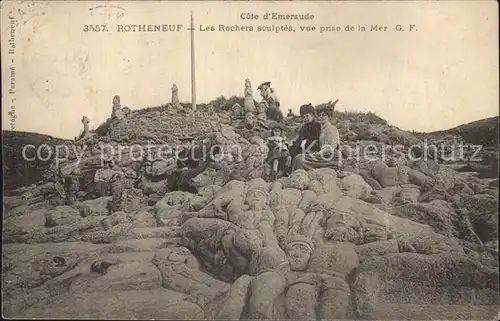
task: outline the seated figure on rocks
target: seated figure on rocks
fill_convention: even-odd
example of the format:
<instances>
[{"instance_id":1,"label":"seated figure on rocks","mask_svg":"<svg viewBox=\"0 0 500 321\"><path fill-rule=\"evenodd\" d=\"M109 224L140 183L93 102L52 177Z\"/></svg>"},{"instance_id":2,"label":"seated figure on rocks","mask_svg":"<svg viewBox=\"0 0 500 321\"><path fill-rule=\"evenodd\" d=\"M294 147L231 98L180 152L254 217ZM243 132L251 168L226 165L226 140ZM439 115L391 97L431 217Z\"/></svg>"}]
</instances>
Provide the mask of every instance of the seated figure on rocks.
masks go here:
<instances>
[{"instance_id":1,"label":"seated figure on rocks","mask_svg":"<svg viewBox=\"0 0 500 321\"><path fill-rule=\"evenodd\" d=\"M326 107L317 110L318 119L320 124L319 145L315 151L303 149L300 154L294 156L292 164L292 170L300 169L304 169L308 170L317 168L337 166L339 164L340 150L340 136L337 128L331 124L330 119L333 114L333 110Z\"/></svg>"},{"instance_id":2,"label":"seated figure on rocks","mask_svg":"<svg viewBox=\"0 0 500 321\"><path fill-rule=\"evenodd\" d=\"M303 113L301 109L301 116L305 118L308 123L304 124L300 130L298 138L296 139L291 148L290 151L292 158L302 153L303 150L308 150L312 152L319 151L319 146L318 142L321 132L321 124L315 120L315 112L314 108L303 111Z\"/></svg>"},{"instance_id":3,"label":"seated figure on rocks","mask_svg":"<svg viewBox=\"0 0 500 321\"><path fill-rule=\"evenodd\" d=\"M276 123L271 126L271 136L267 140L269 151L267 159L267 162L272 166L271 171L271 180L273 181L280 177L280 172L282 174L287 173L292 161L286 140L286 137L283 136L283 127L280 123ZM282 164L281 172L279 167L280 163Z\"/></svg>"},{"instance_id":4,"label":"seated figure on rocks","mask_svg":"<svg viewBox=\"0 0 500 321\"><path fill-rule=\"evenodd\" d=\"M249 289L250 297L247 308L248 318L253 319L289 319L306 320L329 319L340 319L346 317L349 305L350 293L349 286L343 278L334 275L307 271L311 255L314 249L312 241L302 235L295 235L289 239L286 249L287 259L274 270L265 272L257 276L250 282ZM284 302L277 299L283 295Z\"/></svg>"}]
</instances>

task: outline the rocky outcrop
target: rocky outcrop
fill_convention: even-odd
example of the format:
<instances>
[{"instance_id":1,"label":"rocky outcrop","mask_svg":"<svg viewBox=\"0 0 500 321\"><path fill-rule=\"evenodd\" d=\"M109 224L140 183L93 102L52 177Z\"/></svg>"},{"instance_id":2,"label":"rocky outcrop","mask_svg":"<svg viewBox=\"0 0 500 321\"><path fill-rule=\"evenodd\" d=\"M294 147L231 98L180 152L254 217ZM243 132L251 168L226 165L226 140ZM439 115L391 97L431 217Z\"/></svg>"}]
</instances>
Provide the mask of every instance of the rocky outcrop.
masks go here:
<instances>
[{"instance_id":1,"label":"rocky outcrop","mask_svg":"<svg viewBox=\"0 0 500 321\"><path fill-rule=\"evenodd\" d=\"M62 178L71 176L72 181L66 185L57 179L14 191L4 200L2 280L4 298L3 313L8 317L46 317L204 319L365 319L442 317L468 319L491 318L498 303L498 227L497 204L498 186L492 181L461 173L441 161L415 161L389 152L383 160L351 159L336 167L297 171L276 181L266 181L264 162L267 154L262 127L229 126L230 112L208 115L197 112L182 115L155 108L149 110L131 111L128 117L111 119L96 131L97 143L85 149L78 165L72 157L60 164ZM407 148L420 140L413 135L379 121L371 122L363 118L337 124L342 136L353 138L346 144L400 144ZM102 166L99 151L106 144L115 152L108 192L96 193L94 174ZM189 158L178 163L174 151L160 154L158 144L177 144L182 141L191 141L185 150L197 152L206 148L216 160ZM241 105L251 113L252 106L248 98ZM154 148L146 148L149 142L157 144ZM118 149L124 144L137 146Z\"/></svg>"}]
</instances>

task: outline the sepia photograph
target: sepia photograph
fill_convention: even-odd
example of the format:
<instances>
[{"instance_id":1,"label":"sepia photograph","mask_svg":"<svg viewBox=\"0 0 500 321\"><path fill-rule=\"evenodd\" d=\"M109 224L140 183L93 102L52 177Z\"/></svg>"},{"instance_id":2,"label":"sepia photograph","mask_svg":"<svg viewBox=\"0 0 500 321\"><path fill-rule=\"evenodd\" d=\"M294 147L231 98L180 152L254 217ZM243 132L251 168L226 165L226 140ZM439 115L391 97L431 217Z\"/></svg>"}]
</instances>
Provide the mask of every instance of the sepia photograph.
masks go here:
<instances>
[{"instance_id":1,"label":"sepia photograph","mask_svg":"<svg viewBox=\"0 0 500 321\"><path fill-rule=\"evenodd\" d=\"M3 177L1 308L4 319L201 320L496 320L500 319L498 209L499 185L499 31L498 2L490 0L457 1L10 1L1 2L2 165Z\"/></svg>"}]
</instances>

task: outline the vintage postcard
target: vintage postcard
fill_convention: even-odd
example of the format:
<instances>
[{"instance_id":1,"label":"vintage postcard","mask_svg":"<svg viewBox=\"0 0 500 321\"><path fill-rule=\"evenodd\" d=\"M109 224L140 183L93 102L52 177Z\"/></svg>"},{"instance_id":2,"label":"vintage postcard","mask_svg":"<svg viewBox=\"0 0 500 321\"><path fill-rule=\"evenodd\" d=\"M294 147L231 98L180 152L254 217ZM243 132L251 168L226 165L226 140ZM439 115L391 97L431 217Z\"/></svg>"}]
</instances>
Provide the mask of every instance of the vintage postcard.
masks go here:
<instances>
[{"instance_id":1,"label":"vintage postcard","mask_svg":"<svg viewBox=\"0 0 500 321\"><path fill-rule=\"evenodd\" d=\"M499 96L498 3L494 1L2 1L1 10L3 202L2 233L2 317L7 318L110 319L407 320L498 320L499 302L498 290Z\"/></svg>"}]
</instances>

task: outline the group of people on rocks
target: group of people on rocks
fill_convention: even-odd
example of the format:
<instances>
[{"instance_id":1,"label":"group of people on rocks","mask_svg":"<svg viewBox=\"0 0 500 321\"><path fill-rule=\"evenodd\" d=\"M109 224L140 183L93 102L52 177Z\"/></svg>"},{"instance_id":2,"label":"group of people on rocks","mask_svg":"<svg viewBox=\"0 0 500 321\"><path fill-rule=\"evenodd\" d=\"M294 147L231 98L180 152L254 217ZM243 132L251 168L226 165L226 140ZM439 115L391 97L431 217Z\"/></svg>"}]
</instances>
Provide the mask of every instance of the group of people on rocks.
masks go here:
<instances>
[{"instance_id":1,"label":"group of people on rocks","mask_svg":"<svg viewBox=\"0 0 500 321\"><path fill-rule=\"evenodd\" d=\"M257 121L273 121L270 127L270 136L266 139L269 150L266 161L270 168L270 179L275 180L281 176L289 174L296 169L302 168L306 170L321 167L329 167L333 165L332 159L336 157L331 153L338 153L340 146L340 136L338 130L330 121L333 114L335 102L321 105L316 108L309 104L300 107L300 116L307 121L300 130L298 138L290 145L287 141L284 133L289 130L283 123L284 118L280 108L279 100L269 81L264 82L258 86L262 100L255 107L250 80L246 78L245 85L245 99L243 111L247 120L248 129L254 126L253 115L257 114ZM287 118L294 117L290 108Z\"/></svg>"},{"instance_id":2,"label":"group of people on rocks","mask_svg":"<svg viewBox=\"0 0 500 321\"><path fill-rule=\"evenodd\" d=\"M271 125L271 134L267 141L269 150L267 161L271 168L271 179L274 180L280 176L288 174L297 169L303 169L308 170L323 167L329 167L335 164L335 160L338 160L340 149L340 137L338 129L329 121L333 115L333 109L326 106L319 108L303 108L302 117L307 121L300 130L298 136L294 142L289 146L283 133L288 129L279 122Z\"/></svg>"},{"instance_id":3,"label":"group of people on rocks","mask_svg":"<svg viewBox=\"0 0 500 321\"><path fill-rule=\"evenodd\" d=\"M301 116L305 123L301 128L297 137L290 145L285 134L289 129L280 121L275 121L270 125L271 133L267 140L269 150L266 161L270 169L269 178L273 180L288 175L297 169L304 169L308 170L321 167L329 167L333 165L332 161L321 161L325 159L332 159L331 154L339 151L340 139L338 130L330 121L334 110L327 105L316 108L309 104L301 106L300 111ZM279 110L280 104L275 92L271 87L271 82L265 82L258 86L262 100L256 108L254 104L250 81L246 78L245 85L245 94L244 111L247 115L259 113L259 106L266 106L260 113L268 113L269 109ZM96 193L100 196L109 195L109 183L117 173L112 162L105 162L103 168L97 171L94 181L96 186ZM118 109L119 103L119 97L115 96L113 101L115 114ZM174 92L173 97L174 103L179 101ZM84 125L88 126L88 120Z\"/></svg>"}]
</instances>

